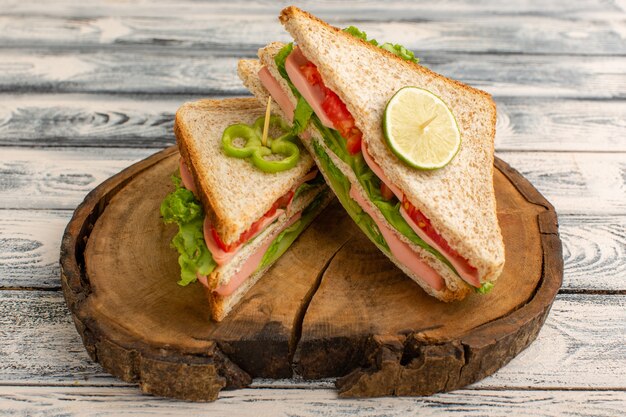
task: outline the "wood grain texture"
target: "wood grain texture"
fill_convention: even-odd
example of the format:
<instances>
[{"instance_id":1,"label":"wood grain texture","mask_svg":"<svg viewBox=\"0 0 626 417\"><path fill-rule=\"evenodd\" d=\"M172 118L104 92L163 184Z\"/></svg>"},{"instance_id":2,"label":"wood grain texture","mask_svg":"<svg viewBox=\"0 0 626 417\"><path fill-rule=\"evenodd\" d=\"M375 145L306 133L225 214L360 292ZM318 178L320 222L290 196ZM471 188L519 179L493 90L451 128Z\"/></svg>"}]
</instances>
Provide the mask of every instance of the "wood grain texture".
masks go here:
<instances>
[{"instance_id":1,"label":"wood grain texture","mask_svg":"<svg viewBox=\"0 0 626 417\"><path fill-rule=\"evenodd\" d=\"M472 386L481 389L547 388L594 389L626 389L623 370L626 366L626 354L623 348L623 326L626 319L626 297L615 295L592 295L568 294L558 296L539 336L532 345L495 374ZM89 359L60 292L34 291L5 291L0 291L0 321L3 342L0 347L0 385L15 384L75 384L95 386L128 385L103 372L100 366ZM275 384L263 379L261 386L306 388L312 385L279 380Z\"/></svg>"},{"instance_id":2,"label":"wood grain texture","mask_svg":"<svg viewBox=\"0 0 626 417\"><path fill-rule=\"evenodd\" d=\"M574 151L626 152L626 140L623 133L626 128L626 101L608 100L562 99L518 97L503 97L497 99L496 151Z\"/></svg>"},{"instance_id":3,"label":"wood grain texture","mask_svg":"<svg viewBox=\"0 0 626 417\"><path fill-rule=\"evenodd\" d=\"M92 189L107 178L134 162L151 154L155 150L145 149L127 149L107 148L85 149L49 149L45 150L1 148L0 155L0 208L73 209L85 196Z\"/></svg>"},{"instance_id":4,"label":"wood grain texture","mask_svg":"<svg viewBox=\"0 0 626 417\"><path fill-rule=\"evenodd\" d=\"M621 215L626 212L626 155L622 153L570 153L548 152L497 152L498 155L523 174L555 207L559 215L567 214L608 215L612 214Z\"/></svg>"},{"instance_id":5,"label":"wood grain texture","mask_svg":"<svg viewBox=\"0 0 626 417\"><path fill-rule=\"evenodd\" d=\"M452 2L410 4L402 3L390 4L360 3L358 14L348 5L312 2L298 2L299 6L339 27L357 25L379 40L400 43L415 50L512 53L592 54L617 55L626 52L622 37L625 23L614 14L618 6L608 4L569 6L547 10L536 5L516 7L497 5L498 14L488 10L488 4L473 6ZM0 17L0 43L6 47L43 46L86 46L131 45L152 46L169 45L182 48L253 50L272 40L285 41L290 38L277 22L278 11L287 3L272 5L260 2L245 5L241 2L209 4L188 3L179 5L172 2L150 8L140 4L132 4L133 8L105 6L98 1L95 7L72 7L60 4L45 13L20 5L5 9ZM246 31L234 30L238 25L245 25ZM456 8L457 13L450 13L450 7Z\"/></svg>"},{"instance_id":6,"label":"wood grain texture","mask_svg":"<svg viewBox=\"0 0 626 417\"><path fill-rule=\"evenodd\" d=\"M314 389L332 386L332 381L313 382L257 380L254 385L268 389L221 393L223 400L208 406L176 402L141 395L135 387L109 387L127 384L108 376L88 360L58 291L0 291L0 409L13 415L86 414L188 415L202 413L256 415L326 415L524 415L619 416L626 407L623 353L623 295L586 295L588 291L624 291L624 181L622 155L583 154L563 155L558 151L625 151L624 133L624 1L527 0L515 2L446 0L423 2L361 0L357 3L306 0L298 4L341 26L353 23L382 40L403 41L417 50L426 65L483 86L498 95L498 151L526 151L500 155L532 180L559 209L560 232L564 247L566 289L584 293L559 296L537 341L502 370L470 389L423 399L336 400L335 391ZM204 51L218 59L253 55L256 46L287 35L275 21L279 5L262 1L246 2L243 14L241 1L198 2L193 0L139 1L61 0L44 7L33 1L5 0L0 8L0 56L19 57L14 65L0 64L0 146L87 146L70 157L57 150L31 153L11 148L0 148L0 206L19 210L0 210L0 287L58 286L57 265L50 265L68 211L30 210L48 207L74 208L87 191L103 179L154 150L108 150L103 147L162 147L173 143L167 120L180 102L214 91L197 52ZM146 75L130 73L138 88L125 80L123 57L148 52ZM248 24L246 31L220 23L242 16ZM166 61L172 56L183 57L189 64L176 66ZM227 83L227 94L244 94L242 87ZM171 96L162 96L153 83L163 83ZM88 90L87 94L47 94L53 91L77 91ZM190 79L198 80L196 93L189 88ZM89 94L93 91L112 91L113 95ZM68 64L72 69L48 67L57 64ZM86 86L90 79L97 83L93 90ZM555 151L546 156L535 151ZM174 76L164 74L168 65ZM587 386L589 391L571 391Z\"/></svg>"},{"instance_id":7,"label":"wood grain texture","mask_svg":"<svg viewBox=\"0 0 626 417\"><path fill-rule=\"evenodd\" d=\"M64 229L71 216L71 210L0 210L0 288L59 288L58 250ZM626 216L606 216L562 215L559 219L559 231L563 244L565 268L562 290L569 291L626 291L626 265L622 260L626 258Z\"/></svg>"},{"instance_id":8,"label":"wood grain texture","mask_svg":"<svg viewBox=\"0 0 626 417\"><path fill-rule=\"evenodd\" d=\"M308 391L283 389L248 389L220 393L220 401L210 404L195 404L139 395L136 389L116 387L97 388L87 387L0 387L0 398L7 416L23 415L34 416L60 415L69 416L137 415L148 416L183 416L204 414L217 415L230 415L234 412L240 417L270 417L299 415L308 417L332 415L343 416L382 417L404 415L416 415L427 417L446 415L477 417L481 416L506 417L514 415L585 417L591 416L612 417L619 415L626 406L626 393L622 391L530 391L464 390L422 398L343 399L337 402L336 392L329 390Z\"/></svg>"},{"instance_id":9,"label":"wood grain texture","mask_svg":"<svg viewBox=\"0 0 626 417\"><path fill-rule=\"evenodd\" d=\"M563 253L565 266L565 279L568 288L583 291L603 290L624 292L626 285L626 225L626 216L559 216L559 229L564 249ZM602 282L601 286L595 286L592 282Z\"/></svg>"},{"instance_id":10,"label":"wood grain texture","mask_svg":"<svg viewBox=\"0 0 626 417\"><path fill-rule=\"evenodd\" d=\"M123 168L153 153L155 149L110 148L24 149L7 147L0 151L0 208L36 209L74 209L87 193L106 178L114 174ZM622 215L626 210L626 183L624 179L626 168L626 155L620 153L499 152L499 156L529 179L556 208L559 214Z\"/></svg>"},{"instance_id":11,"label":"wood grain texture","mask_svg":"<svg viewBox=\"0 0 626 417\"><path fill-rule=\"evenodd\" d=\"M540 0L528 0L511 3L503 3L498 0L484 0L473 2L462 0L441 0L421 3L398 0L387 1L383 4L374 0L359 0L351 2L332 0L303 0L299 3L302 7L324 15L353 16L357 7L360 16L383 19L393 17L400 17L413 13L428 17L436 16L450 17L452 10L464 16L479 17L486 15L535 15L562 16L572 18L624 12L625 6L618 1L590 2L583 0L552 0L548 2ZM247 0L200 2L192 0L160 0L158 4L146 3L140 0L128 0L121 3L112 3L100 0L86 0L78 4L71 0L55 1L55 7L46 9L46 15L85 17L93 15L126 16L166 16L177 17L197 14L203 16L221 14L227 15L248 13L258 15L276 16L278 8L287 2L276 5L260 0ZM17 0L5 0L6 9L2 11L4 15L41 15L41 8L36 3ZM242 3L247 7L242 10Z\"/></svg>"},{"instance_id":12,"label":"wood grain texture","mask_svg":"<svg viewBox=\"0 0 626 417\"><path fill-rule=\"evenodd\" d=\"M37 49L0 49L0 92L39 93L168 94L205 95L249 95L236 75L237 60L241 57L254 57L257 49L241 52L236 56L231 52L180 49L174 46L145 49L122 47L98 51L90 49L77 55L73 50ZM499 55L452 52L416 51L423 65L444 75L485 90L495 96L594 98L626 98L626 56L602 56L592 60L574 56L534 55L509 54ZM277 40L269 37L265 43Z\"/></svg>"},{"instance_id":13,"label":"wood grain texture","mask_svg":"<svg viewBox=\"0 0 626 417\"><path fill-rule=\"evenodd\" d=\"M0 96L0 145L17 146L54 146L163 148L174 143L173 126L174 113L183 102L201 97L184 95L162 96L132 96L76 94L37 94L19 95L5 94ZM626 141L623 136L626 101L540 98L516 97L500 97L496 99L498 109L498 119L496 131L496 151L617 151L626 152Z\"/></svg>"},{"instance_id":14,"label":"wood grain texture","mask_svg":"<svg viewBox=\"0 0 626 417\"><path fill-rule=\"evenodd\" d=\"M626 298L622 295L595 295L559 295L540 336L543 342L541 347L536 343L531 345L500 372L476 385L485 388L490 387L509 386L510 381L519 378L524 381L527 387L537 388L541 387L552 388L564 385L581 388L625 388L626 351L623 347L624 335L624 327L626 323ZM532 375L524 370L541 370ZM592 368L584 369L593 362Z\"/></svg>"},{"instance_id":15,"label":"wood grain texture","mask_svg":"<svg viewBox=\"0 0 626 417\"><path fill-rule=\"evenodd\" d=\"M174 143L173 123L175 111L183 102L200 97L178 96L149 97L141 96L125 97L105 95L44 94L34 95L19 95L5 94L0 99L0 145L37 146L128 147L161 148Z\"/></svg>"},{"instance_id":16,"label":"wood grain texture","mask_svg":"<svg viewBox=\"0 0 626 417\"><path fill-rule=\"evenodd\" d=\"M0 210L0 288L37 288L60 289L58 253L64 228L71 217L71 211L44 211Z\"/></svg>"}]
</instances>

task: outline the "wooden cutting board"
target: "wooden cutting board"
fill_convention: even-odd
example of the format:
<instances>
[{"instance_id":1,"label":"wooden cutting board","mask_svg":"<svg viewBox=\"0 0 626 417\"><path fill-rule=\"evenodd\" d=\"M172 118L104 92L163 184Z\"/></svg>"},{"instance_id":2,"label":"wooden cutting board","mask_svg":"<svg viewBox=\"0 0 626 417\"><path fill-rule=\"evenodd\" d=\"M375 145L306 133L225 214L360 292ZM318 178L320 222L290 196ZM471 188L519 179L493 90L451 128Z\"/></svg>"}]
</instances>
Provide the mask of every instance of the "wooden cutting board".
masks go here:
<instances>
[{"instance_id":1,"label":"wooden cutting board","mask_svg":"<svg viewBox=\"0 0 626 417\"><path fill-rule=\"evenodd\" d=\"M221 389L245 387L254 377L289 378L296 374L308 379L336 377L339 396L424 395L460 388L494 373L535 339L562 282L562 257L555 210L519 173L497 158L494 180L498 206L498 215L506 247L506 266L493 291L487 295L473 294L460 303L446 304L426 295L417 284L405 276L363 236L335 199L221 324L210 322L204 293L199 282L182 288L176 284L179 274L176 252L169 245L177 227L162 224L158 208L165 195L174 189L169 177L177 170L178 153L173 146L115 175L90 193L76 210L64 236L61 251L61 277L65 298L89 355L107 371L127 382L138 382L143 392L201 402L215 400Z\"/></svg>"}]
</instances>

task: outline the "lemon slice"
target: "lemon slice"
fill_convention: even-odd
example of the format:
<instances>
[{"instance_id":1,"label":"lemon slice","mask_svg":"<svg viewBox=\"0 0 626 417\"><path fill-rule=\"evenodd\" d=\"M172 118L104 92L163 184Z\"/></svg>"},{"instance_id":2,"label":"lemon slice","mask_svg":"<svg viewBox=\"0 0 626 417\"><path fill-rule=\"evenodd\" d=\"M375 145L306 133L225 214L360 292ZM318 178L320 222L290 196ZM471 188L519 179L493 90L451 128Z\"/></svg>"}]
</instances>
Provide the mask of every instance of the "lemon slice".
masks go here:
<instances>
[{"instance_id":1,"label":"lemon slice","mask_svg":"<svg viewBox=\"0 0 626 417\"><path fill-rule=\"evenodd\" d=\"M424 170L431 170L443 167L448 164L460 149L461 139L461 134L454 116L448 107L438 96L427 90L416 87L404 87L396 92L387 104L383 119L383 131L388 145L394 154L411 167Z\"/></svg>"}]
</instances>

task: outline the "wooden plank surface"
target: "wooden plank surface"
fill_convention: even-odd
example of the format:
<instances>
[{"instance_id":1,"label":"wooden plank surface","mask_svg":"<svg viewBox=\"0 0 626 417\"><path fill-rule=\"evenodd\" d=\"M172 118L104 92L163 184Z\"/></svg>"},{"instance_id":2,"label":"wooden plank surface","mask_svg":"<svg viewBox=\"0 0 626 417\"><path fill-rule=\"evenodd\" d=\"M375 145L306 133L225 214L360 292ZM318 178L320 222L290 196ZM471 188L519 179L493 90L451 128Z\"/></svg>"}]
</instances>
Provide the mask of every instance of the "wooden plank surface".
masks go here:
<instances>
[{"instance_id":1,"label":"wooden plank surface","mask_svg":"<svg viewBox=\"0 0 626 417\"><path fill-rule=\"evenodd\" d=\"M556 208L558 215L573 214L585 214L589 215L610 214L623 215L626 211L626 182L623 177L626 169L626 155L622 153L589 153L537 152L497 152L496 154L522 173Z\"/></svg>"},{"instance_id":2,"label":"wooden plank surface","mask_svg":"<svg viewBox=\"0 0 626 417\"><path fill-rule=\"evenodd\" d=\"M537 53L615 55L626 53L626 45L621 41L625 25L615 12L621 6L613 4L601 4L570 6L548 10L537 4L533 6L504 6L500 3L495 9L489 9L489 3L471 6L457 2L446 2L411 4L395 2L395 4L367 2L359 5L359 13L348 5L314 2L298 2L299 6L309 10L339 27L357 25L379 40L396 42L416 50L504 53L526 53L531 50ZM117 4L107 5L97 1L96 7L56 4L52 11L45 13L28 5L19 4L5 9L0 16L0 43L6 47L18 47L42 45L86 46L118 44L131 45L174 45L178 47L216 48L241 51L255 49L271 40L285 41L290 39L275 17L283 5L258 2L244 5L238 1L229 3L206 4L169 2L150 7L132 2L121 7ZM456 9L457 13L450 13L450 8Z\"/></svg>"},{"instance_id":3,"label":"wooden plank surface","mask_svg":"<svg viewBox=\"0 0 626 417\"><path fill-rule=\"evenodd\" d=\"M161 94L230 95L249 94L235 73L239 57L256 57L256 47L235 57L227 51L203 50L188 50L169 47L139 48L121 46L117 48L95 51L91 47L77 55L74 49L65 50L43 49L0 49L0 92L38 93L49 92L128 94L139 93ZM626 56L603 56L592 60L572 56L503 54L505 55L429 52L416 51L423 65L444 75L483 89L496 96L603 98L626 98ZM265 44L275 39L269 37Z\"/></svg>"},{"instance_id":4,"label":"wooden plank surface","mask_svg":"<svg viewBox=\"0 0 626 417\"><path fill-rule=\"evenodd\" d=\"M0 195L0 208L21 209L74 209L89 191L107 178L133 163L154 153L155 149L111 148L63 148L31 149L6 147L0 154L0 183L3 191ZM498 155L530 180L556 208L559 214L610 214L619 215L626 212L626 186L623 175L626 165L626 155L622 153L499 152Z\"/></svg>"},{"instance_id":5,"label":"wooden plank surface","mask_svg":"<svg viewBox=\"0 0 626 417\"><path fill-rule=\"evenodd\" d=\"M1 94L0 99L0 145L11 146L74 146L163 148L174 143L173 120L175 111L183 102L202 98L196 95L146 96L93 95L89 94L29 94L25 95ZM501 151L614 151L626 152L626 141L623 136L626 101L513 97L500 97L496 99L498 109L498 120L496 132L496 150Z\"/></svg>"},{"instance_id":6,"label":"wooden plank surface","mask_svg":"<svg viewBox=\"0 0 626 417\"><path fill-rule=\"evenodd\" d=\"M78 148L70 149L51 149L47 150L3 148L0 153L0 181L2 192L0 196L0 208L74 209L82 200L89 191L105 180L133 163L154 153L153 149L101 148L93 149Z\"/></svg>"},{"instance_id":7,"label":"wooden plank surface","mask_svg":"<svg viewBox=\"0 0 626 417\"><path fill-rule=\"evenodd\" d=\"M320 390L308 391L305 396L301 390L274 389L250 389L221 392L219 401L210 404L184 403L138 394L136 390L119 387L96 388L90 387L0 387L0 399L5 407L5 415L67 415L96 416L116 414L172 416L184 416L200 414L221 415L230 415L234 412L240 417L291 416L318 416L322 415L379 417L405 415L417 415L424 417L445 415L508 417L512 415L559 416L579 417L596 416L617 416L626 406L626 394L622 391L535 391L519 390L501 391L497 390L485 391L464 390L422 398L412 398L338 399L333 390Z\"/></svg>"},{"instance_id":8,"label":"wooden plank surface","mask_svg":"<svg viewBox=\"0 0 626 417\"><path fill-rule=\"evenodd\" d=\"M0 288L21 288L60 289L58 257L62 234L72 214L71 210L0 210L0 280ZM626 258L626 216L610 216L562 215L559 219L565 266L565 272L562 287L564 291L626 292L626 264L622 260Z\"/></svg>"},{"instance_id":9,"label":"wooden plank surface","mask_svg":"<svg viewBox=\"0 0 626 417\"><path fill-rule=\"evenodd\" d=\"M589 389L593 388L614 389L626 389L626 381L623 377L623 370L626 365L626 352L623 348L623 326L626 321L626 297L615 295L595 295L565 294L558 296L544 327L541 331L536 342L494 375L474 385L477 388L564 388ZM107 385L120 382L107 377L88 357L73 324L62 295L55 291L5 291L0 291L0 322L6 342L0 348L0 356L6 359L0 363L0 385L27 383L32 384L72 384Z\"/></svg>"},{"instance_id":10,"label":"wooden plank surface","mask_svg":"<svg viewBox=\"0 0 626 417\"><path fill-rule=\"evenodd\" d=\"M20 288L61 289L60 277L59 254L62 236L65 228L73 213L68 210L59 211L47 210L0 210L0 275L0 288Z\"/></svg>"},{"instance_id":11,"label":"wooden plank surface","mask_svg":"<svg viewBox=\"0 0 626 417\"><path fill-rule=\"evenodd\" d=\"M128 414L186 415L204 412L245 415L438 415L442 413L461 415L619 415L626 406L626 355L623 347L626 277L626 142L624 138L626 114L626 5L621 1L526 0L517 2L448 0L421 2L363 0L356 3L305 0L298 4L341 27L354 23L379 40L398 42L416 50L426 66L492 92L498 104L497 149L499 156L523 173L558 209L565 264L564 286L537 341L497 374L466 390L434 397L337 401L331 381L257 380L249 390L223 393L215 405L181 403L140 395L138 390L107 375L88 359L58 289L58 250L60 235L74 208L89 190L113 173L173 142L172 116L182 102L204 96L248 95L234 73L237 58L254 56L256 48L272 40L289 40L275 16L282 5L264 2L171 0L110 2L99 0L61 0L45 7L33 1L5 0L0 8L0 407L8 415L89 414Z\"/></svg>"},{"instance_id":12,"label":"wooden plank surface","mask_svg":"<svg viewBox=\"0 0 626 417\"><path fill-rule=\"evenodd\" d=\"M471 2L464 0L439 0L435 2L408 2L404 0L394 0L382 2L374 0L360 0L356 2L303 0L298 3L301 8L323 15L357 15L371 18L386 19L405 16L412 13L431 18L438 16L448 17L460 14L474 17L512 14L524 16L535 14L566 17L570 18L611 14L617 17L617 12L624 12L625 6L618 1L591 2L584 0L552 0L548 2L541 0L528 0L504 3L499 0L483 0ZM46 10L46 15L83 17L104 15L115 16L164 16L179 17L183 15L197 15L208 16L216 14L237 15L248 13L258 15L269 15L275 18L280 8L289 3L284 1L277 5L269 5L264 1L254 0L248 1L244 0L200 2L193 0L160 0L149 2L138 0L127 0L123 2L114 2L98 0L85 0L78 3L72 0L60 0L55 2L55 6ZM38 3L19 0L4 0L6 7L2 13L6 15L42 15L42 9ZM244 3L246 10L241 10Z\"/></svg>"}]
</instances>

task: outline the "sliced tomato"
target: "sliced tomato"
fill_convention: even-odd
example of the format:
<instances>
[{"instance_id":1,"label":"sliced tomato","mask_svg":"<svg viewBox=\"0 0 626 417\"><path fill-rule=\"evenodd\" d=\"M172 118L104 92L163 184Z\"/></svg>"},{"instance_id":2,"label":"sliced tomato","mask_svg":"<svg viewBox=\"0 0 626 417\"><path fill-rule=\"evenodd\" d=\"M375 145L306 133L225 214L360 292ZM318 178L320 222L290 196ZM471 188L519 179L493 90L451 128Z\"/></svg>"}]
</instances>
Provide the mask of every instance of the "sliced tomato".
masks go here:
<instances>
[{"instance_id":1,"label":"sliced tomato","mask_svg":"<svg viewBox=\"0 0 626 417\"><path fill-rule=\"evenodd\" d=\"M263 216L256 221L245 231L240 235L238 240L228 245L223 242L215 229L211 227L211 233L215 241L219 248L226 252L230 252L234 250L242 244L246 242L258 233L264 219L268 218L273 216L279 208L285 208L289 205L295 194L296 193L292 190L286 194L279 198Z\"/></svg>"},{"instance_id":2,"label":"sliced tomato","mask_svg":"<svg viewBox=\"0 0 626 417\"><path fill-rule=\"evenodd\" d=\"M281 208L285 208L289 205L295 194L295 191L291 190L290 191L278 199L274 204L270 210L273 213L269 214L265 213L267 214L264 216L272 215L277 209Z\"/></svg>"},{"instance_id":3,"label":"sliced tomato","mask_svg":"<svg viewBox=\"0 0 626 417\"><path fill-rule=\"evenodd\" d=\"M320 74L317 68L313 63L309 61L304 65L300 66L301 70L308 82L312 85L319 85L317 84L323 85L322 79Z\"/></svg>"},{"instance_id":4,"label":"sliced tomato","mask_svg":"<svg viewBox=\"0 0 626 417\"><path fill-rule=\"evenodd\" d=\"M355 121L346 106L336 93L326 87L317 68L313 63L309 61L304 65L300 66L300 69L305 76L307 82L313 85L319 85L324 93L324 99L322 103L322 108L328 117L332 122L334 127L346 140L346 145L347 149L350 154L357 154L361 148L362 133L355 125Z\"/></svg>"},{"instance_id":5,"label":"sliced tomato","mask_svg":"<svg viewBox=\"0 0 626 417\"><path fill-rule=\"evenodd\" d=\"M437 244L438 244L448 257L452 257L454 258L467 267L466 271L478 271L470 263L455 250L449 246L448 242L440 235L437 232L427 217L419 210L408 201L405 196L402 203L404 210L419 228Z\"/></svg>"},{"instance_id":6,"label":"sliced tomato","mask_svg":"<svg viewBox=\"0 0 626 417\"><path fill-rule=\"evenodd\" d=\"M226 252L229 252L237 246L237 243L233 243L229 245L226 245L221 239L215 228L211 227L211 234L214 240L220 249Z\"/></svg>"},{"instance_id":7,"label":"sliced tomato","mask_svg":"<svg viewBox=\"0 0 626 417\"><path fill-rule=\"evenodd\" d=\"M382 196L385 200L389 200L394 199L395 195L391 189L383 182L381 181L380 189Z\"/></svg>"}]
</instances>

